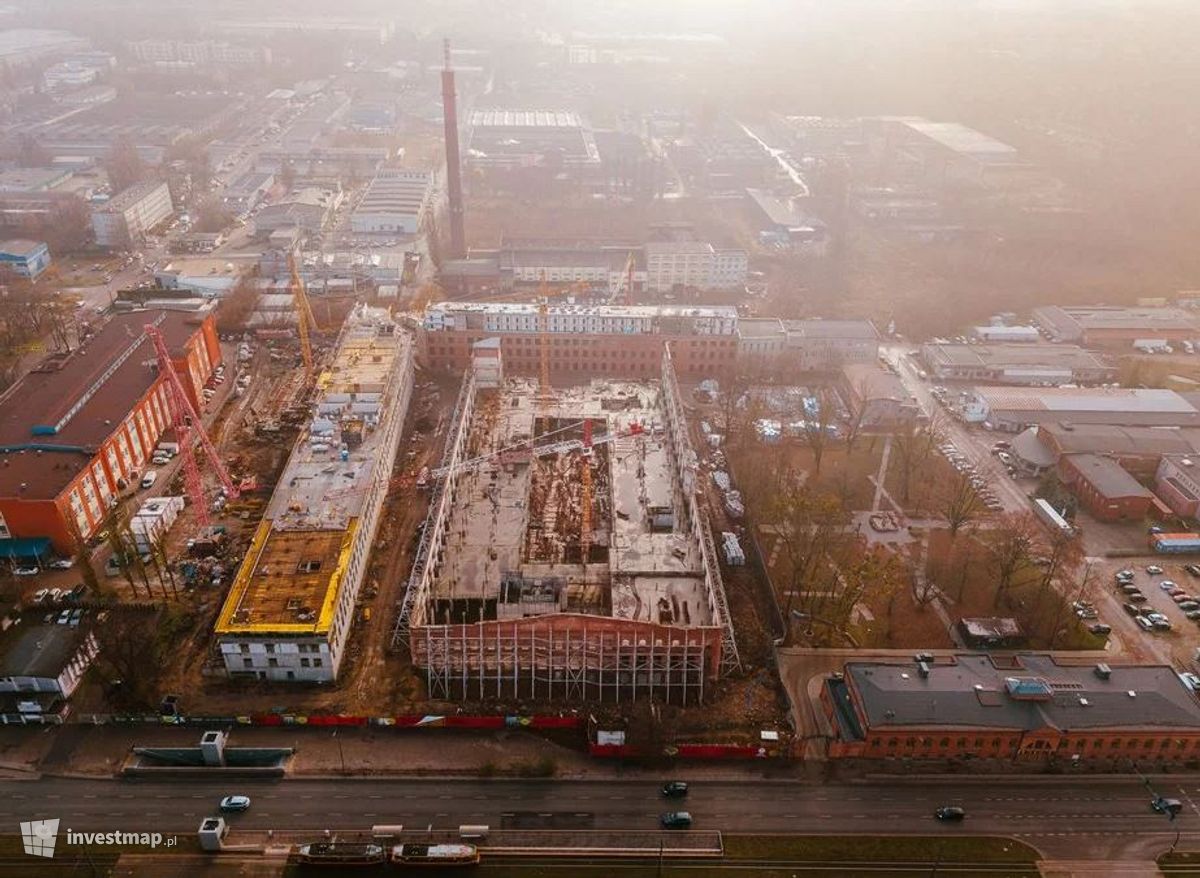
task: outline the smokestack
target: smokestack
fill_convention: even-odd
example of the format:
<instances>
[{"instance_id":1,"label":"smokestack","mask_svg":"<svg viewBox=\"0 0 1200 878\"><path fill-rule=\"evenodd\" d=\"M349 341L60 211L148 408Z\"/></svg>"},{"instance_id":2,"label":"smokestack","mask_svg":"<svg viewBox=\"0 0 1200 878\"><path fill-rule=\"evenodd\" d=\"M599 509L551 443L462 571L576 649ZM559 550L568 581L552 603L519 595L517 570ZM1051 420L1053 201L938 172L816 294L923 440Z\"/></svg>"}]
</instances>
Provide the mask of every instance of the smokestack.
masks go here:
<instances>
[{"instance_id":1,"label":"smokestack","mask_svg":"<svg viewBox=\"0 0 1200 878\"><path fill-rule=\"evenodd\" d=\"M447 173L447 187L450 228L450 249L449 258L460 259L466 256L466 246L464 224L464 209L462 197L461 164L458 137L459 133L454 73L451 67L450 44L447 38L444 42L444 68L442 74L442 93L444 113L444 133Z\"/></svg>"}]
</instances>

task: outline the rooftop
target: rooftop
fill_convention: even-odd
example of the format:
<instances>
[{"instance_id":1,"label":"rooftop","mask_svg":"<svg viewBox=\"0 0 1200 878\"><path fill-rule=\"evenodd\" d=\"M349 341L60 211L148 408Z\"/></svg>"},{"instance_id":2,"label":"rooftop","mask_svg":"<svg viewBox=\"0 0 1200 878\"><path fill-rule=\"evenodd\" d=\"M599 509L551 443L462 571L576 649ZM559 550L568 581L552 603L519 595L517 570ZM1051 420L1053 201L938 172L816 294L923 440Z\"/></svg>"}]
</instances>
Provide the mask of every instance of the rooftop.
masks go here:
<instances>
[{"instance_id":1,"label":"rooftop","mask_svg":"<svg viewBox=\"0 0 1200 878\"><path fill-rule=\"evenodd\" d=\"M774 225L790 228L814 228L821 225L821 221L807 215L804 211L798 208L792 200L760 189L746 188L746 194L752 200Z\"/></svg>"},{"instance_id":2,"label":"rooftop","mask_svg":"<svg viewBox=\"0 0 1200 878\"><path fill-rule=\"evenodd\" d=\"M372 181L356 208L356 213L365 213L385 211L396 211L408 213L417 213L425 203L428 197L432 181L430 174L422 171L404 171L386 170L380 172Z\"/></svg>"},{"instance_id":3,"label":"rooftop","mask_svg":"<svg viewBox=\"0 0 1200 878\"><path fill-rule=\"evenodd\" d=\"M1167 329L1200 328L1195 314L1179 308L1161 307L1089 306L1063 306L1053 305L1036 308L1033 313L1036 319L1044 325L1048 325L1060 334L1070 337L1081 332L1113 330L1146 330L1151 336L1155 330Z\"/></svg>"},{"instance_id":4,"label":"rooftop","mask_svg":"<svg viewBox=\"0 0 1200 878\"><path fill-rule=\"evenodd\" d=\"M551 302L547 307L548 314L575 315L587 315L617 319L629 318L678 317L712 317L737 318L737 308L731 305L700 306L696 305L575 305ZM530 302L512 303L492 302L444 301L429 306L428 311L489 314L533 315L539 313L540 305Z\"/></svg>"},{"instance_id":5,"label":"rooftop","mask_svg":"<svg viewBox=\"0 0 1200 878\"><path fill-rule=\"evenodd\" d=\"M1065 453L1093 452L1118 456L1131 455L1159 455L1167 453L1192 453L1200 451L1200 430L1147 427L1129 427L1101 424L1073 424L1047 423L1037 426L1038 436L1043 441L1051 441Z\"/></svg>"},{"instance_id":6,"label":"rooftop","mask_svg":"<svg viewBox=\"0 0 1200 878\"><path fill-rule=\"evenodd\" d=\"M152 322L163 332L169 350L175 356L198 330L204 315L159 309L115 314L98 332L69 354L60 353L49 355L0 399L0 496L20 496L30 499L53 498L90 463L92 454L119 425L156 380L158 373L154 351L142 328Z\"/></svg>"},{"instance_id":7,"label":"rooftop","mask_svg":"<svg viewBox=\"0 0 1200 878\"><path fill-rule=\"evenodd\" d=\"M1091 453L1069 455L1067 460L1096 491L1106 498L1148 498L1154 496L1112 458Z\"/></svg>"},{"instance_id":8,"label":"rooftop","mask_svg":"<svg viewBox=\"0 0 1200 878\"><path fill-rule=\"evenodd\" d=\"M409 340L397 330L388 310L361 305L352 312L342 330L333 363L318 376L318 397L311 420L298 438L218 619L217 633L322 633L331 627L337 597L367 494L391 472L392 460L382 458L389 419L398 415L400 376L408 366Z\"/></svg>"},{"instance_id":9,"label":"rooftop","mask_svg":"<svg viewBox=\"0 0 1200 878\"><path fill-rule=\"evenodd\" d=\"M16 622L0 633L0 678L21 676L26 677L57 678L66 667L72 658L79 650L89 633L91 626L83 625L76 626L44 623L31 614L25 614Z\"/></svg>"},{"instance_id":10,"label":"rooftop","mask_svg":"<svg viewBox=\"0 0 1200 878\"><path fill-rule=\"evenodd\" d=\"M35 255L38 251L45 249L47 245L43 242L24 239L11 239L0 242L0 254L10 255L18 257L27 257Z\"/></svg>"},{"instance_id":11,"label":"rooftop","mask_svg":"<svg viewBox=\"0 0 1200 878\"><path fill-rule=\"evenodd\" d=\"M1041 388L1035 389L1000 387L977 387L973 390L986 404L989 410L1020 411L1101 412L1107 413L1199 415L1195 407L1175 391L1155 389L1103 388Z\"/></svg>"},{"instance_id":12,"label":"rooftop","mask_svg":"<svg viewBox=\"0 0 1200 878\"><path fill-rule=\"evenodd\" d=\"M978 161L1009 162L1016 160L1017 149L980 132L958 123L948 122L934 122L919 118L902 119L903 124L911 130L928 138L946 149Z\"/></svg>"},{"instance_id":13,"label":"rooftop","mask_svg":"<svg viewBox=\"0 0 1200 878\"><path fill-rule=\"evenodd\" d=\"M1020 654L1010 666L987 655L959 654L952 663L940 660L930 665L928 677L922 677L913 663L892 664L850 661L844 670L859 694L868 725L874 728L933 727L1020 729L1031 731L1047 727L1063 730L1114 728L1194 728L1200 725L1200 703L1168 665L1112 666L1109 680L1097 676L1092 665L1062 665L1046 654Z\"/></svg>"},{"instance_id":14,"label":"rooftop","mask_svg":"<svg viewBox=\"0 0 1200 878\"><path fill-rule=\"evenodd\" d=\"M468 124L473 128L490 127L577 128L583 127L583 123L579 115L573 111L535 109L531 110L476 109L470 113Z\"/></svg>"},{"instance_id":15,"label":"rooftop","mask_svg":"<svg viewBox=\"0 0 1200 878\"><path fill-rule=\"evenodd\" d=\"M784 327L790 337L814 339L821 338L858 339L869 341L878 340L879 334L872 322L868 320L836 320L814 319L783 320Z\"/></svg>"},{"instance_id":16,"label":"rooftop","mask_svg":"<svg viewBox=\"0 0 1200 878\"><path fill-rule=\"evenodd\" d=\"M127 210L135 204L155 192L160 187L166 187L167 183L157 180L149 180L136 183L117 194L97 209L103 212L117 212Z\"/></svg>"},{"instance_id":17,"label":"rooftop","mask_svg":"<svg viewBox=\"0 0 1200 878\"><path fill-rule=\"evenodd\" d=\"M1076 370L1108 368L1108 364L1099 356L1076 345L1027 343L1001 344L927 344L922 346L922 355L931 366L997 368L1010 366L1045 367Z\"/></svg>"},{"instance_id":18,"label":"rooftop","mask_svg":"<svg viewBox=\"0 0 1200 878\"><path fill-rule=\"evenodd\" d=\"M65 169L48 167L36 168L13 168L0 171L0 191L7 192L18 192L41 191L51 189L63 182L71 176L71 172Z\"/></svg>"},{"instance_id":19,"label":"rooftop","mask_svg":"<svg viewBox=\"0 0 1200 878\"><path fill-rule=\"evenodd\" d=\"M843 366L842 373L853 395L870 400L892 400L909 401L910 394L902 380L896 375L883 370L873 363L862 363Z\"/></svg>"}]
</instances>

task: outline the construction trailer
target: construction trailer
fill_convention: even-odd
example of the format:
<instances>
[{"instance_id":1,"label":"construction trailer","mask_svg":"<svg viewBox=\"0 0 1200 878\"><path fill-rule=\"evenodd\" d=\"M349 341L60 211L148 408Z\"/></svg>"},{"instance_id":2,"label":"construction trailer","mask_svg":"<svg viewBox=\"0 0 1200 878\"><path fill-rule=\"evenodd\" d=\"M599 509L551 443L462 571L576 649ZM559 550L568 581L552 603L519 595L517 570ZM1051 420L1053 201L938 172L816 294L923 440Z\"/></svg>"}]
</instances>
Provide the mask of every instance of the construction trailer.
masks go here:
<instances>
[{"instance_id":1,"label":"construction trailer","mask_svg":"<svg viewBox=\"0 0 1200 878\"><path fill-rule=\"evenodd\" d=\"M665 352L658 382L604 381L544 393L538 380L510 379L497 388L480 388L475 370L467 371L452 421L427 520L396 627L393 646L406 649L425 676L431 698L480 700L510 698L610 701L650 699L679 704L701 702L717 677L741 667L709 524L699 505L697 457L691 446L670 354Z\"/></svg>"}]
</instances>

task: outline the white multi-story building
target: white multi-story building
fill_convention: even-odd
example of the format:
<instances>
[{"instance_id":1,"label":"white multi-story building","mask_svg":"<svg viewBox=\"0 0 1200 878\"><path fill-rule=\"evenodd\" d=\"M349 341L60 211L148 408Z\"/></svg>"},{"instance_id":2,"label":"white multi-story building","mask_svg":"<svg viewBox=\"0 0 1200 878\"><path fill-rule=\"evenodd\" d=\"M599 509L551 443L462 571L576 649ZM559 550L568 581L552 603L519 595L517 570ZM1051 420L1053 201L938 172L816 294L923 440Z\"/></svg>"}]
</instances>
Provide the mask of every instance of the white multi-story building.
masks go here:
<instances>
[{"instance_id":1,"label":"white multi-story building","mask_svg":"<svg viewBox=\"0 0 1200 878\"><path fill-rule=\"evenodd\" d=\"M676 288L719 289L736 289L745 285L748 261L745 251L733 249L716 249L710 243L694 241L647 242L644 247L647 282L647 289L653 292L668 292Z\"/></svg>"},{"instance_id":2,"label":"white multi-story building","mask_svg":"<svg viewBox=\"0 0 1200 878\"><path fill-rule=\"evenodd\" d=\"M425 171L386 169L378 172L351 216L351 229L356 233L386 233L412 235L417 233L425 222L429 210L432 190L432 175Z\"/></svg>"},{"instance_id":3,"label":"white multi-story building","mask_svg":"<svg viewBox=\"0 0 1200 878\"><path fill-rule=\"evenodd\" d=\"M147 39L128 43L127 47L135 59L144 63L172 65L205 66L209 65L228 66L250 66L269 63L271 58L269 48L245 46L210 40L187 41L159 39Z\"/></svg>"},{"instance_id":4,"label":"white multi-story building","mask_svg":"<svg viewBox=\"0 0 1200 878\"><path fill-rule=\"evenodd\" d=\"M230 676L279 681L331 682L338 676L388 486L411 394L413 375L413 347L387 310L360 305L349 316L341 332L334 361L322 376L322 390L310 421L298 439L218 617L215 631L226 671Z\"/></svg>"},{"instance_id":5,"label":"white multi-story building","mask_svg":"<svg viewBox=\"0 0 1200 878\"><path fill-rule=\"evenodd\" d=\"M92 213L92 223L96 244L101 247L112 248L135 246L143 242L147 232L171 216L173 209L169 188L164 181L146 181L134 185L117 194L106 203L95 208Z\"/></svg>"}]
</instances>

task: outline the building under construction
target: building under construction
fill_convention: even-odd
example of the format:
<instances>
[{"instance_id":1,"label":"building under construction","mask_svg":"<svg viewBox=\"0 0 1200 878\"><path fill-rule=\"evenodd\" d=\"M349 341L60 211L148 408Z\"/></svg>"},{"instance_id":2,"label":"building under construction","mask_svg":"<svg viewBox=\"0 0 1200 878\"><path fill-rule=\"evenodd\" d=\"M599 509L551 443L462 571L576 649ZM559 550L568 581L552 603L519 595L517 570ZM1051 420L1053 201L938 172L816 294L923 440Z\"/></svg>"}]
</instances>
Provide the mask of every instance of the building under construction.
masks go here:
<instances>
[{"instance_id":1,"label":"building under construction","mask_svg":"<svg viewBox=\"0 0 1200 878\"><path fill-rule=\"evenodd\" d=\"M402 431L413 383L413 352L410 338L402 332L387 310L360 305L351 312L340 333L332 363L317 376L317 398L310 421L302 430L215 625L221 656L228 675L284 681L333 681L338 674Z\"/></svg>"},{"instance_id":2,"label":"building under construction","mask_svg":"<svg viewBox=\"0 0 1200 878\"><path fill-rule=\"evenodd\" d=\"M499 343L482 343L464 380L421 544L397 625L396 642L408 644L414 664L425 673L431 698L529 698L620 701L648 698L678 703L699 703L715 677L739 663L709 525L697 504L697 458L689 442L670 354L664 352L658 381L596 380L587 385L553 389L528 379L503 379Z\"/></svg>"}]
</instances>

